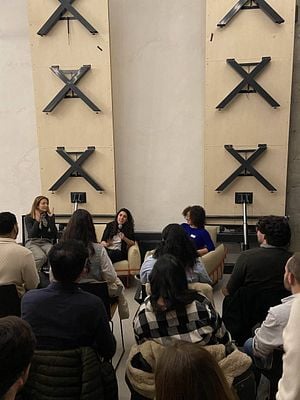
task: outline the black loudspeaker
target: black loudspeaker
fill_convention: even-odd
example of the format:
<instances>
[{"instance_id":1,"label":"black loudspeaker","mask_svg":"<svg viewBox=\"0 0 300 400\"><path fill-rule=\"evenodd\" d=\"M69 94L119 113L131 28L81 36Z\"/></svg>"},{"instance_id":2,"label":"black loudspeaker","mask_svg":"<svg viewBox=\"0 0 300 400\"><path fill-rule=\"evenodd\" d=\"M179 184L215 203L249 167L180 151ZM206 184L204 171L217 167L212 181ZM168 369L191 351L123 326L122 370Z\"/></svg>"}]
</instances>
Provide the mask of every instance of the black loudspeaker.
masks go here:
<instances>
[{"instance_id":1,"label":"black loudspeaker","mask_svg":"<svg viewBox=\"0 0 300 400\"><path fill-rule=\"evenodd\" d=\"M245 203L248 204L252 204L253 202L253 193L251 192L235 192L235 204L241 204Z\"/></svg>"},{"instance_id":2,"label":"black loudspeaker","mask_svg":"<svg viewBox=\"0 0 300 400\"><path fill-rule=\"evenodd\" d=\"M86 203L86 192L72 192L70 193L71 197L71 203Z\"/></svg>"}]
</instances>

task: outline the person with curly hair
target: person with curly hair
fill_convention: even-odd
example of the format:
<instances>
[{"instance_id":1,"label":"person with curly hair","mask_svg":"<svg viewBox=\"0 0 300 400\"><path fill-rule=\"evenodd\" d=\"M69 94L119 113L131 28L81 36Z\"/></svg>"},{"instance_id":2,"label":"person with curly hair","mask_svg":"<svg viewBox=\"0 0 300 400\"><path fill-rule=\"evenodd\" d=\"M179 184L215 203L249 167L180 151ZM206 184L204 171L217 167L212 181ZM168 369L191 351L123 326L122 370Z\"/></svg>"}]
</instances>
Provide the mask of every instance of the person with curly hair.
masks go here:
<instances>
[{"instance_id":1,"label":"person with curly hair","mask_svg":"<svg viewBox=\"0 0 300 400\"><path fill-rule=\"evenodd\" d=\"M182 213L185 218L187 222L182 224L183 228L194 243L196 247L198 255L201 256L215 249L215 247L209 233L205 228L205 220L206 216L204 208L198 205L189 206L184 209Z\"/></svg>"},{"instance_id":2,"label":"person with curly hair","mask_svg":"<svg viewBox=\"0 0 300 400\"><path fill-rule=\"evenodd\" d=\"M269 308L277 305L281 303L281 299L290 295L290 292L285 289L284 282L285 266L288 260L293 255L287 249L290 241L291 235L290 227L287 218L278 216L265 216L259 220L256 226L257 239L260 246L245 251L241 253L236 262L229 280L226 287L222 288L224 296L222 316L227 327L238 344L242 346L246 339L250 337L254 326L263 322L267 315Z\"/></svg>"},{"instance_id":3,"label":"person with curly hair","mask_svg":"<svg viewBox=\"0 0 300 400\"><path fill-rule=\"evenodd\" d=\"M288 260L293 255L287 249L290 242L291 232L287 218L278 216L264 216L256 223L256 229L257 239L260 246L252 249L247 250L241 253L235 265L232 273L227 285L223 290L224 295L233 295L240 287L245 286L249 287L254 286L262 290L284 290L284 280L285 266Z\"/></svg>"}]
</instances>

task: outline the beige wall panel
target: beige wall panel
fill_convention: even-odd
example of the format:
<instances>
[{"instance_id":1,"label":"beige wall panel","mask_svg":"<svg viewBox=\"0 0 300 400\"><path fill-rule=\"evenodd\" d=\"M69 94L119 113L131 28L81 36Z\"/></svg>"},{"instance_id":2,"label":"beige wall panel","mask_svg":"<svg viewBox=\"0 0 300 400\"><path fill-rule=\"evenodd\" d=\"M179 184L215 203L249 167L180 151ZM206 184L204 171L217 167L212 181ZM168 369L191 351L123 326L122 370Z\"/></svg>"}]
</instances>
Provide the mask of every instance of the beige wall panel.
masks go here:
<instances>
[{"instance_id":1,"label":"beige wall panel","mask_svg":"<svg viewBox=\"0 0 300 400\"><path fill-rule=\"evenodd\" d=\"M55 76L49 68L39 68L33 70L35 78L35 93L39 138L40 146L72 145L79 146L89 145L102 146L113 146L113 131L112 114L111 95L110 88L106 79L95 69L90 70L82 79L78 84L78 88L96 104L103 111L99 113L93 112L80 98L76 99L63 99L52 112L47 114L42 111L46 106L61 89L64 85L62 81ZM67 65L64 69L76 69L79 67Z\"/></svg>"},{"instance_id":2,"label":"beige wall panel","mask_svg":"<svg viewBox=\"0 0 300 400\"><path fill-rule=\"evenodd\" d=\"M78 191L87 193L87 203L81 207L87 209L94 214L105 213L109 214L114 213L115 209L114 204L111 200L114 196L114 170L112 167L114 159L112 149L100 148L96 148L94 153L82 164L82 168L104 189L104 193L98 193L83 177L70 177L65 182L56 192L49 194L51 201L51 206L55 208L56 212L62 214L72 212L73 206L70 202L70 192L74 192ZM41 158L40 162L42 175L44 176L42 189L43 193L47 193L49 188L65 173L70 166L61 156L51 149L40 149ZM66 152L83 151L83 148L70 147L66 148Z\"/></svg>"},{"instance_id":3,"label":"beige wall panel","mask_svg":"<svg viewBox=\"0 0 300 400\"><path fill-rule=\"evenodd\" d=\"M99 32L94 36L77 20L69 20L69 35L67 31L67 21L59 20L46 36L42 37L37 35L38 31L60 4L57 0L28 0L29 23L30 27L34 84L38 138L40 153L42 191L47 194L49 188L70 166L55 151L58 146L64 146L67 152L74 151L84 151L89 146L96 146L96 151L83 163L83 169L105 189L101 195L83 178L69 178L54 194L50 194L51 202L57 213L70 213L74 207L70 204L70 192L82 191L87 193L87 204L82 206L94 214L115 213L115 181L111 81L109 33L108 6L108 0L83 0L73 3L74 8ZM85 64L91 65L91 69L84 76L77 85L87 97L101 109L100 113L95 113L80 99L63 99L52 112L47 114L42 111L46 106L65 85L48 67L58 64L61 70L77 70ZM63 16L71 16L68 12Z\"/></svg>"},{"instance_id":4,"label":"beige wall panel","mask_svg":"<svg viewBox=\"0 0 300 400\"><path fill-rule=\"evenodd\" d=\"M208 214L221 215L238 215L242 214L241 205L234 205L234 192L253 192L254 202L249 208L249 215L280 214L285 213L286 179L290 106L292 75L293 45L295 1L291 0L283 2L278 0L267 1L286 21L281 25L275 24L262 10L241 10L224 28L218 28L217 24L235 4L235 0L207 1L206 54L206 95L205 118L205 206ZM281 106L275 110L257 93L239 94L223 109L219 111L215 108L243 79L235 70L226 63L226 59L233 58L239 63L260 62L264 56L271 56L271 61L255 79ZM268 149L253 165L278 191L272 194L253 177L239 177L221 193L214 192L217 187L238 168L239 164L224 148L224 144L231 144L236 149L247 148L256 149L259 143L267 143Z\"/></svg>"},{"instance_id":5,"label":"beige wall panel","mask_svg":"<svg viewBox=\"0 0 300 400\"><path fill-rule=\"evenodd\" d=\"M293 48L293 40L291 40L294 31L295 9L295 0L284 1L280 0L268 0L268 2L285 20L284 24L276 24L262 11L258 9L246 10L241 10L225 27L221 28L217 27L217 23L224 17L238 0L210 0L207 16L207 23L206 34L207 48L206 57L210 60L222 60L228 58L242 58L247 60L271 54L272 58L280 58L291 59Z\"/></svg>"},{"instance_id":6,"label":"beige wall panel","mask_svg":"<svg viewBox=\"0 0 300 400\"><path fill-rule=\"evenodd\" d=\"M205 157L206 161L205 168L205 175L210 177L205 182L205 202L207 215L238 215L242 214L242 210L241 205L234 205L234 196L235 192L253 192L254 199L253 205L249 205L249 215L282 214L285 204L285 193L287 162L286 158L287 154L280 146L270 146L253 164L254 168L278 190L271 194L255 177L245 176L237 177L223 192L217 193L215 189L241 165L223 148L217 147L206 147L205 152ZM239 146L238 150L243 149Z\"/></svg>"},{"instance_id":7,"label":"beige wall panel","mask_svg":"<svg viewBox=\"0 0 300 400\"><path fill-rule=\"evenodd\" d=\"M29 0L29 7L30 31L32 39L33 65L43 65L68 64L71 59L74 65L83 63L97 65L104 67L105 69L110 68L109 25L108 20L108 0L82 0L73 4L73 5L98 32L98 34L92 35L78 20L73 20L69 21L70 31L69 35L67 34L67 21L58 21L46 36L42 37L36 34L37 32L47 20L60 3L56 0ZM43 53L43 57L39 56ZM97 47L98 45L102 51Z\"/></svg>"},{"instance_id":8,"label":"beige wall panel","mask_svg":"<svg viewBox=\"0 0 300 400\"><path fill-rule=\"evenodd\" d=\"M287 145L291 90L291 82L290 65L288 61L284 60L280 60L270 61L266 68L256 80L281 106L276 109L272 108L258 93L239 93L224 109L220 110L215 108L240 82L243 79L225 62L210 62L207 69L206 92L206 130L205 141L206 145L212 145L218 143L243 145L254 142L271 144L276 145ZM245 59L238 59L237 62L245 62Z\"/></svg>"}]
</instances>

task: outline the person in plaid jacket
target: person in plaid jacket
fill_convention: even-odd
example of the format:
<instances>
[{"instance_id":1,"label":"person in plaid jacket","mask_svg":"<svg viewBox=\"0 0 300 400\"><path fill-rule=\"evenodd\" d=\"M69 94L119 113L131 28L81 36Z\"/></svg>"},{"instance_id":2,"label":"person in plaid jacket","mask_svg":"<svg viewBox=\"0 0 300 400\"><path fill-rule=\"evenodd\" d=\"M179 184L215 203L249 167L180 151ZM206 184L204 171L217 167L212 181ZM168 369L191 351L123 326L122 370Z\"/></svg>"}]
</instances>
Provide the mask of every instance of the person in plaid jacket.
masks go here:
<instances>
[{"instance_id":1,"label":"person in plaid jacket","mask_svg":"<svg viewBox=\"0 0 300 400\"><path fill-rule=\"evenodd\" d=\"M165 254L158 259L154 266L151 274L149 278L151 289L151 295L146 298L139 308L133 320L133 324L136 341L140 344L148 340L153 340L158 343L166 346L175 340L179 340L206 345L220 344L231 345L231 338L223 323L221 318L210 301L202 294L194 290L188 289L188 285L184 268L180 262L173 256L169 254Z\"/></svg>"}]
</instances>

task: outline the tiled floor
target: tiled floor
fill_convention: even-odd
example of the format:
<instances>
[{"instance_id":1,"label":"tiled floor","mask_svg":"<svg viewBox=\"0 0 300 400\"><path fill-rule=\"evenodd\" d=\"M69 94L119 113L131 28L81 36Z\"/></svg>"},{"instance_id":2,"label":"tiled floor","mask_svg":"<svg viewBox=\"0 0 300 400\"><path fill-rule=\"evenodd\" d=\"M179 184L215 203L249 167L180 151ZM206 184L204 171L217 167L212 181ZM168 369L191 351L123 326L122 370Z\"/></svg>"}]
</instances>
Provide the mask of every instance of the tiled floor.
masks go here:
<instances>
[{"instance_id":1,"label":"tiled floor","mask_svg":"<svg viewBox=\"0 0 300 400\"><path fill-rule=\"evenodd\" d=\"M132 324L132 320L138 307L138 303L134 301L134 296L136 289L136 284L132 280L130 288L126 289L126 297L129 304L130 312L130 319L123 321L123 327L125 343L126 352L123 357L118 368L117 373L118 382L119 388L119 400L130 400L130 393L127 386L125 382L125 371L126 361L131 347L135 342L133 332ZM221 291L222 286L226 285L226 283L229 279L229 275L224 275L222 280L214 288L214 295L215 305L219 313L221 313L222 304L223 298ZM113 319L114 323L114 332L118 345L116 354L113 360L114 366L119 358L121 351L121 343L119 323L118 319L118 315L116 314Z\"/></svg>"}]
</instances>

